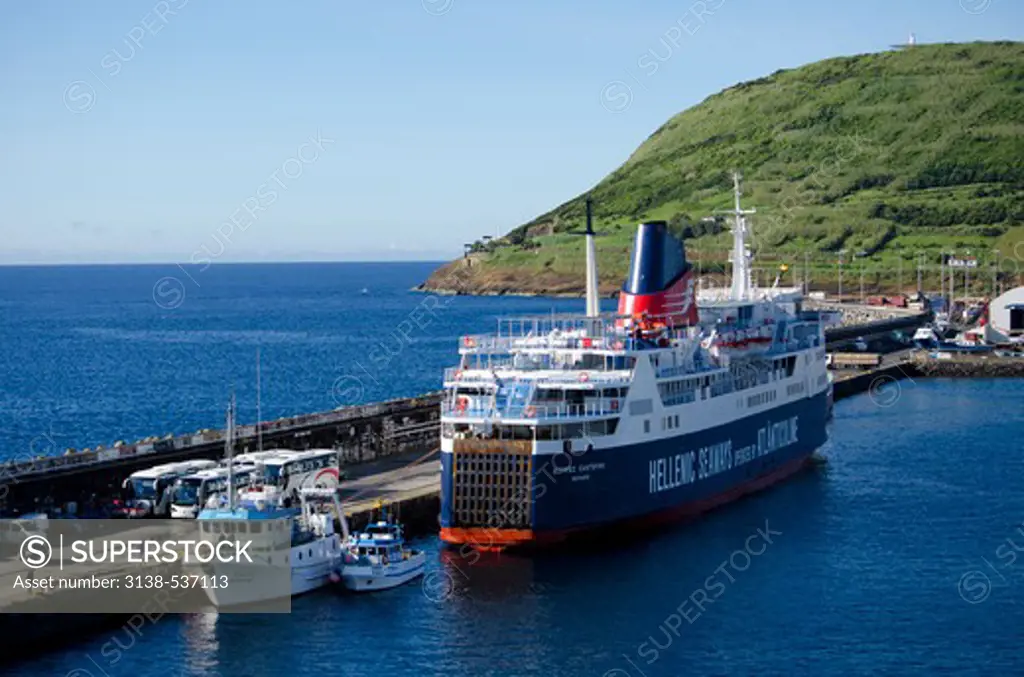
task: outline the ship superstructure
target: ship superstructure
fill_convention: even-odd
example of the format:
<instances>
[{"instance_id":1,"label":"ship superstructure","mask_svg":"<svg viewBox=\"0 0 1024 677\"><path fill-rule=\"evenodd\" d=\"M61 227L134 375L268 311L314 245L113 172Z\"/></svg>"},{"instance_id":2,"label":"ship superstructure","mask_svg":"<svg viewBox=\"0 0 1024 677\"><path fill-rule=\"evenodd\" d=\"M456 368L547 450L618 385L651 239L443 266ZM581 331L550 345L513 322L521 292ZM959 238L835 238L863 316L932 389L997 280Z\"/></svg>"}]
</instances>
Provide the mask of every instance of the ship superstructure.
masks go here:
<instances>
[{"instance_id":1,"label":"ship superstructure","mask_svg":"<svg viewBox=\"0 0 1024 677\"><path fill-rule=\"evenodd\" d=\"M826 369L824 327L838 318L803 309L799 288L760 289L752 284L746 210L741 209L739 176L735 185L733 276L731 287L696 291L693 267L687 262L683 242L671 234L665 222L645 222L638 226L629 275L621 290L618 313L597 313L597 274L588 208L587 312L583 315L555 315L500 319L497 333L461 337L459 365L445 370L442 410L442 540L484 549L540 544L625 521L650 521L701 512L768 485L798 470L825 440L831 388Z\"/></svg>"}]
</instances>

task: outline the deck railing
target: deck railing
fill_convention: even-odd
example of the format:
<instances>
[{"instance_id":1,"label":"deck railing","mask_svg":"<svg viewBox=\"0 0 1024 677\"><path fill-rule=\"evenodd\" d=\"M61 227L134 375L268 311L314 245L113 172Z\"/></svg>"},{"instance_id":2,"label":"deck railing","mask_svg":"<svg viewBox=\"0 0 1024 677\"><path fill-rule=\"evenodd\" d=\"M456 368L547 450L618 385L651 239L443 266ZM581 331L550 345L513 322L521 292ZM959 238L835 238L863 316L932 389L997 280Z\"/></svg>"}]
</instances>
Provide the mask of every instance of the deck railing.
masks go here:
<instances>
[{"instance_id":1,"label":"deck railing","mask_svg":"<svg viewBox=\"0 0 1024 677\"><path fill-rule=\"evenodd\" d=\"M442 402L442 416L469 419L482 418L494 420L556 420L574 418L588 418L621 414L622 400L618 398L602 398L580 404L561 403L556 404L517 405L498 408L488 401L472 400L464 405L447 401Z\"/></svg>"}]
</instances>

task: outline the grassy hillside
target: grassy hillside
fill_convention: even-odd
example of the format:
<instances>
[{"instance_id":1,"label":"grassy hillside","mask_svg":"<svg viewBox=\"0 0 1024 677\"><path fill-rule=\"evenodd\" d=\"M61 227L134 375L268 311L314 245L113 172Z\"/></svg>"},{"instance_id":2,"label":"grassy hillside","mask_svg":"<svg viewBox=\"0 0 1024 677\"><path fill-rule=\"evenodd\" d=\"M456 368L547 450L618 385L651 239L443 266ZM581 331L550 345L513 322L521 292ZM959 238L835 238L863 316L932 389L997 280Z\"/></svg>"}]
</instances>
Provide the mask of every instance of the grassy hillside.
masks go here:
<instances>
[{"instance_id":1,"label":"grassy hillside","mask_svg":"<svg viewBox=\"0 0 1024 677\"><path fill-rule=\"evenodd\" d=\"M806 263L813 282L827 283L834 278L840 250L851 272L863 268L872 281L895 279L901 258L904 282L911 280L918 257L935 265L942 250L968 251L988 261L1000 246L1002 257L1013 256L1013 246L1024 241L1024 44L1003 42L917 46L895 51L830 59L736 85L673 117L655 132L623 164L592 189L598 230L608 234L598 241L603 289L616 290L625 274L626 256L636 221L663 218L686 237L691 260L701 259L703 272L722 270L729 237L725 222L702 220L731 205L731 171L744 174L744 206L759 210L752 222L760 264L773 272L784 261L801 275ZM499 240L477 243L469 260L456 261L436 272L424 287L478 292L578 292L582 287L582 241L565 232L583 225L583 194L517 228Z\"/></svg>"}]
</instances>

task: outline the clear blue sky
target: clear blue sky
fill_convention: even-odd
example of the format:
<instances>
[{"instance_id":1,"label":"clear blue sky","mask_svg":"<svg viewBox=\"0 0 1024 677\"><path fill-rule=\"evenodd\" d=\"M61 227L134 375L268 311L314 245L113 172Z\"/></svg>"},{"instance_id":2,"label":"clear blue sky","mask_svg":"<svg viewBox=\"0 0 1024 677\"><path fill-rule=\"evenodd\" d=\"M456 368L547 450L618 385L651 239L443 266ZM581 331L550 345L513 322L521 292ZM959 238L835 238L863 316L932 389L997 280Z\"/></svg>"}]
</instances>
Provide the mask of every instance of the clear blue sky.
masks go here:
<instances>
[{"instance_id":1,"label":"clear blue sky","mask_svg":"<svg viewBox=\"0 0 1024 677\"><path fill-rule=\"evenodd\" d=\"M624 2L620 0L462 0L312 1L110 0L102 2L6 2L0 25L0 195L0 262L187 261L205 246L222 261L321 259L440 259L459 254L462 242L514 227L590 187L622 162L665 119L731 84L827 57L880 50L915 33L919 42L1022 39L1024 3L1019 0L861 0L857 2L733 0ZM214 239L217 230L231 231L225 248ZM695 19L701 5L715 12ZM307 144L320 133L322 148Z\"/></svg>"}]
</instances>

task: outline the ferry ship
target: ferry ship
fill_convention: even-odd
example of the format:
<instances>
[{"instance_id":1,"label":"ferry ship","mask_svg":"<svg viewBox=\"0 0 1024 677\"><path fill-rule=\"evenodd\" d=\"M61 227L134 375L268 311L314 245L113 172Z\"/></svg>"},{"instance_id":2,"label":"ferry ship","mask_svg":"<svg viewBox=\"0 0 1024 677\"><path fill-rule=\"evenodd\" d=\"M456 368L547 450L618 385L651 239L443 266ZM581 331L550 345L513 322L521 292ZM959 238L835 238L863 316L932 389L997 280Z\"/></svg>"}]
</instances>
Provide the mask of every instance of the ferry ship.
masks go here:
<instances>
[{"instance_id":1,"label":"ferry ship","mask_svg":"<svg viewBox=\"0 0 1024 677\"><path fill-rule=\"evenodd\" d=\"M586 310L584 315L499 319L497 334L460 337L460 364L445 371L441 424L442 504L441 540L484 550L542 546L622 524L649 525L706 511L772 485L802 469L827 439L826 424L831 412L832 386L826 367L825 328L839 322L839 313L805 310L800 288L758 288L753 282L747 216L755 211L741 208L740 176L734 175L732 278L729 288L697 289L694 268L686 259L684 244L660 220L638 224L629 274L622 288L617 313L600 313L591 207L587 201L586 251L587 255Z\"/></svg>"}]
</instances>

